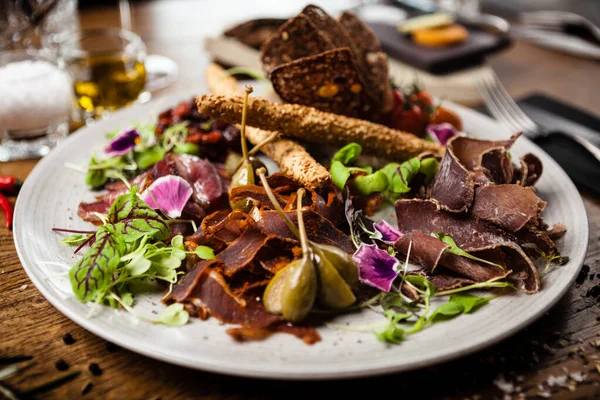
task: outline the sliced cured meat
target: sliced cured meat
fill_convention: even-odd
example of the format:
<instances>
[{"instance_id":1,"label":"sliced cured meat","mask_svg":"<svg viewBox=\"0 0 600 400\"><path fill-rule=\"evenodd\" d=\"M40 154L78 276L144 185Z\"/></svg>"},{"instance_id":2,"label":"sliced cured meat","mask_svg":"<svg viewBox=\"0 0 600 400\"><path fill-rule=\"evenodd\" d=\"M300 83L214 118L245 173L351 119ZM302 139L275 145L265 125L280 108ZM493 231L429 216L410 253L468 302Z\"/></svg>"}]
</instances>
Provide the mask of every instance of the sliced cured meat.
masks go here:
<instances>
[{"instance_id":1,"label":"sliced cured meat","mask_svg":"<svg viewBox=\"0 0 600 400\"><path fill-rule=\"evenodd\" d=\"M208 160L194 156L185 154L171 156L178 175L185 179L191 186L193 190L192 197L196 203L206 208L216 204L224 193L224 189L222 181L215 166Z\"/></svg>"},{"instance_id":2,"label":"sliced cured meat","mask_svg":"<svg viewBox=\"0 0 600 400\"><path fill-rule=\"evenodd\" d=\"M448 270L450 270L461 276L477 282L483 282L508 276L511 271L507 271L495 266L478 262L446 251L451 247L435 237L418 231L412 231L398 239L394 246L397 251L406 255L410 245L410 260L415 263L424 267L431 275L435 275L438 271L438 266L444 267Z\"/></svg>"},{"instance_id":3,"label":"sliced cured meat","mask_svg":"<svg viewBox=\"0 0 600 400\"><path fill-rule=\"evenodd\" d=\"M327 220L315 212L307 210L303 210L303 215L305 226L309 240L319 243L335 246L349 253L354 252L355 248L350 238L334 226ZM265 233L282 239L296 243L296 238L276 211L261 211L255 208L249 214L255 222L257 227ZM296 212L285 212L295 225L297 221Z\"/></svg>"},{"instance_id":4,"label":"sliced cured meat","mask_svg":"<svg viewBox=\"0 0 600 400\"><path fill-rule=\"evenodd\" d=\"M248 228L234 241L230 245L217 255L217 257L223 264L223 273L227 276L231 276L242 269L249 265L260 250L266 243L268 239L261 231L253 228Z\"/></svg>"},{"instance_id":5,"label":"sliced cured meat","mask_svg":"<svg viewBox=\"0 0 600 400\"><path fill-rule=\"evenodd\" d=\"M536 293L539 289L539 277L536 269L531 260L521 248L519 244L523 238L516 236L520 231L515 235L487 222L469 217L446 212L442 210L438 210L435 203L429 200L398 200L395 205L399 229L404 232L419 231L427 234L441 232L449 235L462 250L469 252L501 248L510 251L512 257L520 261L513 271L520 273L523 289L526 293Z\"/></svg>"},{"instance_id":6,"label":"sliced cured meat","mask_svg":"<svg viewBox=\"0 0 600 400\"><path fill-rule=\"evenodd\" d=\"M513 182L514 168L507 150L504 148L497 148L482 154L481 167L487 170L490 180L497 184L504 184Z\"/></svg>"},{"instance_id":7,"label":"sliced cured meat","mask_svg":"<svg viewBox=\"0 0 600 400\"><path fill-rule=\"evenodd\" d=\"M470 173L459 161L453 151L453 143L463 137L455 137L449 141L443 158L433 182L431 192L431 198L435 199L442 209L452 212L460 213L468 211L473 199L475 185Z\"/></svg>"},{"instance_id":8,"label":"sliced cured meat","mask_svg":"<svg viewBox=\"0 0 600 400\"><path fill-rule=\"evenodd\" d=\"M492 185L476 188L475 198L471 212L474 217L480 219L493 223L511 232L518 231L528 224L536 222L540 213L545 207L547 203L539 198L531 187L525 187L514 184L506 184L502 185Z\"/></svg>"},{"instance_id":9,"label":"sliced cured meat","mask_svg":"<svg viewBox=\"0 0 600 400\"><path fill-rule=\"evenodd\" d=\"M452 141L452 149L459 162L467 169L471 171L475 168L482 165L482 158L484 154L494 149L502 149L509 150L520 135L520 133L504 141L492 141L476 139L463 136L459 136Z\"/></svg>"}]
</instances>

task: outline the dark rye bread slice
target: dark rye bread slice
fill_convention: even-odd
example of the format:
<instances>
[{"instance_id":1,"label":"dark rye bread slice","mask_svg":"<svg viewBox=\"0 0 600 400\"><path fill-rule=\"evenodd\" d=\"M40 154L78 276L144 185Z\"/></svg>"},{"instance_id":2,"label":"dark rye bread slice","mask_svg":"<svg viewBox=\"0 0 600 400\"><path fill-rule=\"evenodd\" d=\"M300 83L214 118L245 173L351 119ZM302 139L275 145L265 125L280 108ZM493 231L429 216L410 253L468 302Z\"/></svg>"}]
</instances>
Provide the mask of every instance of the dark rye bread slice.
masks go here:
<instances>
[{"instance_id":1,"label":"dark rye bread slice","mask_svg":"<svg viewBox=\"0 0 600 400\"><path fill-rule=\"evenodd\" d=\"M349 48L345 47L331 50L309 57L305 57L279 66L272 70L271 79L274 89L284 101L295 104L306 105L325 111L346 116L362 118L372 115L373 101L365 90L365 84L355 63L355 58Z\"/></svg>"},{"instance_id":2,"label":"dark rye bread slice","mask_svg":"<svg viewBox=\"0 0 600 400\"><path fill-rule=\"evenodd\" d=\"M393 96L388 74L387 55L381 51L380 43L378 39L371 29L365 24L353 13L345 11L339 18L341 24L353 40L368 71L365 78L371 90L377 99L381 99L381 113L390 112L393 105Z\"/></svg>"},{"instance_id":3,"label":"dark rye bread slice","mask_svg":"<svg viewBox=\"0 0 600 400\"><path fill-rule=\"evenodd\" d=\"M285 22L262 46L262 53L261 60L265 71L268 75L275 67L295 60L304 57L315 55L334 48L333 43L305 16L301 14Z\"/></svg>"}]
</instances>

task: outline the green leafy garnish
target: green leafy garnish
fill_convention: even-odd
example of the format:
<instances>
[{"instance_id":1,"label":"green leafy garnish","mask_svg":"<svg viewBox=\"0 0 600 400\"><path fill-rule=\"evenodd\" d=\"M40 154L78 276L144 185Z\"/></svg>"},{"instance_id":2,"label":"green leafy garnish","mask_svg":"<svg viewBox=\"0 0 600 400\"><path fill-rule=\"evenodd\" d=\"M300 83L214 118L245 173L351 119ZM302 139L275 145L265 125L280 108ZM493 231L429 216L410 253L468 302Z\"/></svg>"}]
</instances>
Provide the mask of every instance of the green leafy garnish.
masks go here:
<instances>
[{"instance_id":1,"label":"green leafy garnish","mask_svg":"<svg viewBox=\"0 0 600 400\"><path fill-rule=\"evenodd\" d=\"M386 174L381 171L377 171L367 175L359 175L354 179L353 184L358 193L362 195L368 195L372 193L385 191L389 183Z\"/></svg>"},{"instance_id":2,"label":"green leafy garnish","mask_svg":"<svg viewBox=\"0 0 600 400\"><path fill-rule=\"evenodd\" d=\"M389 163L378 171L373 172L371 167L353 166L362 151L362 147L355 143L350 143L339 150L332 158L330 169L334 183L341 189L345 187L355 171L359 171L363 174L357 174L352 183L359 194L366 195L377 192L386 193L388 199L392 201L396 200L403 194L410 192L410 182L420 173L425 176L425 184L429 184L437 172L439 164L435 158L427 158L421 161L417 156L403 163Z\"/></svg>"},{"instance_id":3,"label":"green leafy garnish","mask_svg":"<svg viewBox=\"0 0 600 400\"><path fill-rule=\"evenodd\" d=\"M332 179L334 183L338 188L343 189L345 186L347 181L351 175L351 171L339 161L333 161L330 168L330 172L332 176Z\"/></svg>"},{"instance_id":4,"label":"green leafy garnish","mask_svg":"<svg viewBox=\"0 0 600 400\"><path fill-rule=\"evenodd\" d=\"M168 244L164 242L170 235L169 226L165 220L136 195L137 187L132 187L130 192L117 197L108 213L105 224L96 231L93 244L85 255L70 269L69 276L74 293L80 301L106 304L116 307L120 306L144 319L152 322L178 326L186 323L189 316L181 305L170 306L156 321L136 314L131 307L134 301L133 294L155 290L157 280L166 281L172 285L177 282L178 270L187 256L182 235L175 235ZM199 246L198 254L204 258L214 258L214 252L208 246ZM67 242L79 243L91 237L86 235L72 235Z\"/></svg>"},{"instance_id":5,"label":"green leafy garnish","mask_svg":"<svg viewBox=\"0 0 600 400\"><path fill-rule=\"evenodd\" d=\"M69 275L72 285L73 290L78 300L85 302L95 300L100 292L111 282L114 273L119 263L120 258L125 249L124 238L112 225L100 226L96 234L96 240L89 250L70 270Z\"/></svg>"},{"instance_id":6,"label":"green leafy garnish","mask_svg":"<svg viewBox=\"0 0 600 400\"><path fill-rule=\"evenodd\" d=\"M156 145L139 152L134 152L134 159L139 169L144 170L152 166L164 158L165 154L165 150L159 145Z\"/></svg>"},{"instance_id":7,"label":"green leafy garnish","mask_svg":"<svg viewBox=\"0 0 600 400\"><path fill-rule=\"evenodd\" d=\"M560 266L564 265L571 259L567 256L563 256L559 253L549 256L543 251L534 243L526 243L521 245L521 247L534 250L538 252L540 256L546 259L546 265L541 274L546 274L550 268L551 264Z\"/></svg>"},{"instance_id":8,"label":"green leafy garnish","mask_svg":"<svg viewBox=\"0 0 600 400\"><path fill-rule=\"evenodd\" d=\"M81 244L90 238L90 235L77 234L73 234L59 241L61 242L72 246L76 246Z\"/></svg>"},{"instance_id":9,"label":"green leafy garnish","mask_svg":"<svg viewBox=\"0 0 600 400\"><path fill-rule=\"evenodd\" d=\"M163 312L154 322L170 326L182 326L186 324L189 320L189 316L188 312L184 309L184 305L180 303L174 303L167 307Z\"/></svg>"},{"instance_id":10,"label":"green leafy garnish","mask_svg":"<svg viewBox=\"0 0 600 400\"><path fill-rule=\"evenodd\" d=\"M153 209L144 202L137 194L137 186L131 188L130 193L119 196L114 202L109 210L107 217L108 222L114 225L116 230L120 232L126 242L131 242L147 235L160 240L167 239L170 233L169 227L164 219Z\"/></svg>"},{"instance_id":11,"label":"green leafy garnish","mask_svg":"<svg viewBox=\"0 0 600 400\"><path fill-rule=\"evenodd\" d=\"M502 265L495 263L489 261L472 255L461 249L457 246L455 242L450 236L440 232L436 234L432 233L431 236L435 237L444 243L450 246L446 251L453 254L467 258L490 265L495 266L503 270L505 269Z\"/></svg>"},{"instance_id":12,"label":"green leafy garnish","mask_svg":"<svg viewBox=\"0 0 600 400\"><path fill-rule=\"evenodd\" d=\"M204 259L214 259L215 255L213 249L207 246L199 245L201 246L197 246L194 252L199 258Z\"/></svg>"},{"instance_id":13,"label":"green leafy garnish","mask_svg":"<svg viewBox=\"0 0 600 400\"><path fill-rule=\"evenodd\" d=\"M419 172L421 163L419 159L415 157L401 164L395 163L389 163L381 169L386 175L388 177L390 184L388 190L393 193L398 194L406 193L410 191L409 185L411 181Z\"/></svg>"},{"instance_id":14,"label":"green leafy garnish","mask_svg":"<svg viewBox=\"0 0 600 400\"><path fill-rule=\"evenodd\" d=\"M355 162L362 152L362 146L356 143L349 143L336 152L332 158L332 163L337 161L345 165L349 165Z\"/></svg>"}]
</instances>

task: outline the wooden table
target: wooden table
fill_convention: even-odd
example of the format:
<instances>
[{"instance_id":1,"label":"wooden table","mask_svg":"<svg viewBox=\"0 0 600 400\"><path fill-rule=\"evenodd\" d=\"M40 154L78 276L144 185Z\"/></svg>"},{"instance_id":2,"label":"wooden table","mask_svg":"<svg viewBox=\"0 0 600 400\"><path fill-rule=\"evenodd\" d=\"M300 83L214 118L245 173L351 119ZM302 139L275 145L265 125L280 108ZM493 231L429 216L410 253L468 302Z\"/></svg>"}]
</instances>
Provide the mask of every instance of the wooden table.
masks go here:
<instances>
[{"instance_id":1,"label":"wooden table","mask_svg":"<svg viewBox=\"0 0 600 400\"><path fill-rule=\"evenodd\" d=\"M22 268L15 250L11 232L0 227L0 358L19 355L33 356L27 369L5 382L18 390L27 391L55 378L71 372L80 372L73 379L36 396L40 398L76 398L91 383L87 398L142 399L207 398L226 399L306 398L348 390L357 395L372 397L381 390L400 396L419 392L423 398L487 399L503 397L512 390L514 399L550 395L558 399L600 398L600 315L598 302L600 277L600 201L584 196L590 224L590 246L586 261L589 272L581 275L576 284L552 310L531 326L492 348L439 366L398 375L338 382L281 382L235 378L181 368L150 359L112 345L77 326L51 306L31 283ZM225 2L169 1L136 4L133 10L134 29L142 36L150 52L172 57L181 67L179 81L163 92L177 92L202 79L202 72L209 59L202 53L202 35L218 32L227 23L260 14L261 5ZM518 43L511 49L495 58L490 62L513 96L519 96L534 91L543 91L594 112L600 100L600 64L547 51L522 43ZM108 25L118 26L118 12L113 9L93 9L81 13L81 24L85 27ZM37 162L32 160L0 164L0 175L14 175L24 180ZM62 359L70 366L66 372L58 372L54 363ZM96 377L87 369L91 363L97 363L103 372ZM63 335L68 333L76 340L69 346L63 342ZM284 5L275 7L277 12L282 12Z\"/></svg>"}]
</instances>

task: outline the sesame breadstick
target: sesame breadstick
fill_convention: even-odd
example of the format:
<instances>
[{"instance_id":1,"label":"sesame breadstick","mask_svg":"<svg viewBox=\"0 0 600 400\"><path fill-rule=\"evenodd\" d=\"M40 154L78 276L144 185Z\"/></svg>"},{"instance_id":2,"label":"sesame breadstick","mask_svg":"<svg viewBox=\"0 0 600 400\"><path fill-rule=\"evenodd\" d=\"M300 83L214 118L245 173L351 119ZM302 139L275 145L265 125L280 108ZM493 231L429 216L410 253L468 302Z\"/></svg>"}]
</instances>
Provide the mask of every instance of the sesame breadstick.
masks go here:
<instances>
[{"instance_id":1,"label":"sesame breadstick","mask_svg":"<svg viewBox=\"0 0 600 400\"><path fill-rule=\"evenodd\" d=\"M315 108L293 104L276 104L262 98L251 98L248 103L248 125L258 127L262 129L279 131L288 136L311 142L322 143L341 146L353 142L360 144L367 153L371 153L392 160L401 160L410 158L424 152L430 152L440 156L443 152L443 146L435 143L426 141L408 133L392 129L385 126L358 119L320 111ZM197 105L200 112L230 123L240 121L243 101L241 96L202 95L197 98Z\"/></svg>"},{"instance_id":2,"label":"sesame breadstick","mask_svg":"<svg viewBox=\"0 0 600 400\"><path fill-rule=\"evenodd\" d=\"M209 90L211 93L225 95L238 95L243 94L243 91L239 88L237 79L236 79L229 74L220 66L212 62L206 69L205 74L206 79Z\"/></svg>"},{"instance_id":3,"label":"sesame breadstick","mask_svg":"<svg viewBox=\"0 0 600 400\"><path fill-rule=\"evenodd\" d=\"M331 181L331 174L307 152L302 145L288 139L280 139L280 140L264 145L261 150L278 165L282 173L299 183L312 189L321 188ZM211 63L206 70L206 79L210 91L214 93L233 95L240 94L240 89L237 80L225 72L225 70L216 64ZM259 144L271 136L272 132L248 126L246 128L246 136L249 141L255 145Z\"/></svg>"}]
</instances>

